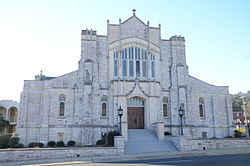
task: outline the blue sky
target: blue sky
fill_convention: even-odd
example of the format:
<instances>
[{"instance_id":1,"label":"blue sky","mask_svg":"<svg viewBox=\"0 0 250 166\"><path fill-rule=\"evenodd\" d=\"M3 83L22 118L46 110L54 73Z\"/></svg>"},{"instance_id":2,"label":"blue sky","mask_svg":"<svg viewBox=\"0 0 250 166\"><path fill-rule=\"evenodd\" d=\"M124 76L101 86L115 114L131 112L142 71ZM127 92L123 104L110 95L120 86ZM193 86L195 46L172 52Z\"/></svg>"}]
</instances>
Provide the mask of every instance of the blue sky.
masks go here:
<instances>
[{"instance_id":1,"label":"blue sky","mask_svg":"<svg viewBox=\"0 0 250 166\"><path fill-rule=\"evenodd\" d=\"M150 21L150 26L158 27L159 22L162 28L162 38L167 39L174 35L181 35L185 37L186 41L186 51L187 63L189 67L189 74L211 84L229 86L230 93L245 92L250 89L250 11L250 1L244 0L235 1L229 0L212 0L208 1L188 0L190 1L180 0L173 1L167 0L135 0L137 1L127 0L122 1L114 0L90 0L92 1L79 0L0 0L0 74L1 78L0 87L0 100L7 99L15 100L19 101L20 96L23 86L23 80L30 80L42 70L45 75L52 76L59 76L68 73L77 69L80 58L80 35L82 29L91 28L95 30L101 35L106 35L106 22L108 18L111 23L118 23L120 17L124 21L132 15L132 8L136 9L136 15L144 22Z\"/></svg>"}]
</instances>

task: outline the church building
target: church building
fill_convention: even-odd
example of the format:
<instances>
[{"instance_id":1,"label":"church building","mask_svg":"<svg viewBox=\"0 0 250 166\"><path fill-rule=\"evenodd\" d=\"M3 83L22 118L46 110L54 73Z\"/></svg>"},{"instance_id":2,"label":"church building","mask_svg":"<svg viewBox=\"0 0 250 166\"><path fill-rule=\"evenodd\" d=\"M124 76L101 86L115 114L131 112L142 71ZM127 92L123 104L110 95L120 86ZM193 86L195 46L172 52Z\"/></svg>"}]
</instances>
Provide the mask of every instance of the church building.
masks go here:
<instances>
[{"instance_id":1,"label":"church building","mask_svg":"<svg viewBox=\"0 0 250 166\"><path fill-rule=\"evenodd\" d=\"M188 138L209 138L214 137L221 138L232 135L232 126L233 122L231 101L227 86L214 86L189 75L186 62L185 43L185 38L181 36L173 36L168 39L161 39L161 26L151 27L149 22L145 23L137 17L133 9L133 15L125 21L119 20L119 24L114 24L107 21L107 35L98 35L96 30L81 30L81 57L78 63L78 70L58 77L48 77L42 74L35 76L35 80L25 80L20 102L20 111L17 129L21 142L26 145L31 142L41 142L46 144L50 141L65 141L74 140L79 145L89 145L94 144L106 133L120 129L120 120L117 110L121 107L123 114L121 118L121 134L129 141L128 132L132 129L142 129L152 131L160 140L170 134L174 136L184 135Z\"/></svg>"}]
</instances>

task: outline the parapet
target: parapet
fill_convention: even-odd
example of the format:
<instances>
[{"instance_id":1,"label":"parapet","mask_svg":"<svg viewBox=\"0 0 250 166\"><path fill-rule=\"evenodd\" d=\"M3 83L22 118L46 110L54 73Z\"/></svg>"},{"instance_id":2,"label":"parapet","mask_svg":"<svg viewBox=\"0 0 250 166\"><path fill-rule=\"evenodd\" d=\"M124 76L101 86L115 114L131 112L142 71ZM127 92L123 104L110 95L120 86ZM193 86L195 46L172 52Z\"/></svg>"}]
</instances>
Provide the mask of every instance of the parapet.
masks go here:
<instances>
[{"instance_id":1,"label":"parapet","mask_svg":"<svg viewBox=\"0 0 250 166\"><path fill-rule=\"evenodd\" d=\"M174 46L178 46L185 47L185 38L179 35L180 36L174 35L176 36L172 36L170 39L171 45Z\"/></svg>"},{"instance_id":2,"label":"parapet","mask_svg":"<svg viewBox=\"0 0 250 166\"><path fill-rule=\"evenodd\" d=\"M92 30L85 29L87 30L82 30L81 37L82 35L82 39L87 40L96 40L97 38L97 31L90 29Z\"/></svg>"},{"instance_id":3,"label":"parapet","mask_svg":"<svg viewBox=\"0 0 250 166\"><path fill-rule=\"evenodd\" d=\"M181 41L185 42L185 38L180 35L179 36L175 35L174 37L173 35L170 39L170 41Z\"/></svg>"},{"instance_id":4,"label":"parapet","mask_svg":"<svg viewBox=\"0 0 250 166\"><path fill-rule=\"evenodd\" d=\"M82 35L97 35L97 31L95 30L90 29L92 30L85 29L87 30L82 30L81 36Z\"/></svg>"}]
</instances>

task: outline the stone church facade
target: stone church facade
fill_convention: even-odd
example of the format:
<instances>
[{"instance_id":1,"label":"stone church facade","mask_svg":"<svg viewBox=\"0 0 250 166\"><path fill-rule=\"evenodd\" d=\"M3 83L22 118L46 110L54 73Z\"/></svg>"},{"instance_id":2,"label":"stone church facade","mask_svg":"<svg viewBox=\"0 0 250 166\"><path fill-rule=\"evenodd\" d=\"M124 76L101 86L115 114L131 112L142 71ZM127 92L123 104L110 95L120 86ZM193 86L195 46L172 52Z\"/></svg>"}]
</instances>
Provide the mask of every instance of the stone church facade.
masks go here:
<instances>
[{"instance_id":1,"label":"stone church facade","mask_svg":"<svg viewBox=\"0 0 250 166\"><path fill-rule=\"evenodd\" d=\"M189 75L186 60L184 36L173 36L168 40L161 38L161 26L151 28L148 21L145 25L136 15L134 10L133 15L123 23L120 19L118 24L111 24L107 20L107 35L99 35L93 30L82 30L81 37L81 58L78 64L78 70L58 77L47 77L42 74L36 76L35 80L24 81L24 88L21 94L20 111L18 122L18 134L22 142L26 145L31 142L43 142L63 140L73 140L80 145L94 144L105 133L119 129L118 109L120 105L124 112L121 120L122 135L128 140L128 129L145 129L153 131L160 139L164 139L164 133L170 133L175 136L180 135L180 117L177 112L180 106L184 109L183 124L183 134L189 138L199 138L224 137L232 134L232 110L228 87L211 85Z\"/></svg>"}]
</instances>

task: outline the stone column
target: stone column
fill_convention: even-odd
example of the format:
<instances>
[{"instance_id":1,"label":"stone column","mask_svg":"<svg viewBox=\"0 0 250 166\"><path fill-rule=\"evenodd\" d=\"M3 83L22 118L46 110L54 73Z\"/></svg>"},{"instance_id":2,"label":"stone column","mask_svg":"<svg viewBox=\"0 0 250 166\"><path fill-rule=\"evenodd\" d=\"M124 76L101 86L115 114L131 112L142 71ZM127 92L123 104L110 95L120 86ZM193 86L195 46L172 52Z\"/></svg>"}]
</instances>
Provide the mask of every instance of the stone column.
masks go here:
<instances>
[{"instance_id":1,"label":"stone column","mask_svg":"<svg viewBox=\"0 0 250 166\"><path fill-rule=\"evenodd\" d=\"M117 149L117 154L119 155L123 155L124 154L125 146L125 140L124 136L115 136L114 139L114 144Z\"/></svg>"},{"instance_id":2,"label":"stone column","mask_svg":"<svg viewBox=\"0 0 250 166\"><path fill-rule=\"evenodd\" d=\"M157 122L156 126L156 130L157 136L159 140L164 140L164 122Z\"/></svg>"}]
</instances>

